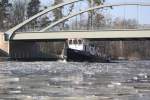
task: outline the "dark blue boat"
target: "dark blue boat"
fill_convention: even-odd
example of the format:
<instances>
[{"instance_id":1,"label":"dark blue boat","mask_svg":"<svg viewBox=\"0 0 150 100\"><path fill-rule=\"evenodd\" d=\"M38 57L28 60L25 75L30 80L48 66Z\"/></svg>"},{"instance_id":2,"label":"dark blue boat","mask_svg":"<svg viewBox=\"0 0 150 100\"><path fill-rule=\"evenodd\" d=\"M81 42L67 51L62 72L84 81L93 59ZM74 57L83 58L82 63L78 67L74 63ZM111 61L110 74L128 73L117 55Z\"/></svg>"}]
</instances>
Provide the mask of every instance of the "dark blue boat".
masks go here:
<instances>
[{"instance_id":1,"label":"dark blue boat","mask_svg":"<svg viewBox=\"0 0 150 100\"><path fill-rule=\"evenodd\" d=\"M109 62L109 57L106 57L98 55L98 52L97 52L95 47L93 46L89 46L89 44L83 40L81 39L71 39L69 40L68 41L67 56L67 61L84 62L82 61L93 62Z\"/></svg>"}]
</instances>

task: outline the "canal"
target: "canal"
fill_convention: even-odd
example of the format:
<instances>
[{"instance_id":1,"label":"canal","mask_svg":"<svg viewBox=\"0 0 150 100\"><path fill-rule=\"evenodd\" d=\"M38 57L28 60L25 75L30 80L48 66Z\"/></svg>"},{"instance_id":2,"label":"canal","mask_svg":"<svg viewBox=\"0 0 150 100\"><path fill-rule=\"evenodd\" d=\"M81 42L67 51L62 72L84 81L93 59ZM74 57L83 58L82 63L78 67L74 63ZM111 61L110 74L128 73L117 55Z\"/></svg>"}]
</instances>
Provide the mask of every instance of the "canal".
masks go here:
<instances>
[{"instance_id":1,"label":"canal","mask_svg":"<svg viewBox=\"0 0 150 100\"><path fill-rule=\"evenodd\" d=\"M62 62L15 62L8 61L4 62L0 62L0 100L149 100L150 96L150 61L131 61L133 62L125 61L113 63L89 63L85 62L81 63L71 62L66 63Z\"/></svg>"}]
</instances>

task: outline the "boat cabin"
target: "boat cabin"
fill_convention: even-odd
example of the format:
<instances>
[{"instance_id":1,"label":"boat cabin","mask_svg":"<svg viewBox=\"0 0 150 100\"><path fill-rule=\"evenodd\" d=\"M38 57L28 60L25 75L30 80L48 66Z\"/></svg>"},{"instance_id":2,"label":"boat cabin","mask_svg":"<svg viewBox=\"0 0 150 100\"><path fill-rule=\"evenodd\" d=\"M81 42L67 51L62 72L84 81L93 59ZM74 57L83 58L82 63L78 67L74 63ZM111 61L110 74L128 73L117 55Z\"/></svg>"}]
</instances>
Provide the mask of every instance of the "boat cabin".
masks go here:
<instances>
[{"instance_id":1,"label":"boat cabin","mask_svg":"<svg viewBox=\"0 0 150 100\"><path fill-rule=\"evenodd\" d=\"M71 49L79 50L83 51L84 49L84 41L81 39L68 39L68 47Z\"/></svg>"}]
</instances>

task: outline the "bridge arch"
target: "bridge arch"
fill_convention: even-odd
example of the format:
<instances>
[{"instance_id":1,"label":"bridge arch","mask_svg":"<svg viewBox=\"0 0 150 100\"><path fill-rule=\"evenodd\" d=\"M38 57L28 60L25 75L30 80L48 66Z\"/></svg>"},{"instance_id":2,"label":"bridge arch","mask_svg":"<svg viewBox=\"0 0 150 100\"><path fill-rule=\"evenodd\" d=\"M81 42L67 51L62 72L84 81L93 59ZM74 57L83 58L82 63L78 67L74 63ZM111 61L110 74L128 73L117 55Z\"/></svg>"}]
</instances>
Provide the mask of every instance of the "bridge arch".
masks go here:
<instances>
[{"instance_id":1,"label":"bridge arch","mask_svg":"<svg viewBox=\"0 0 150 100\"><path fill-rule=\"evenodd\" d=\"M38 32L44 32L49 29L55 26L60 23L61 23L66 20L73 17L78 15L92 10L105 8L108 7L120 6L133 5L146 6L150 6L150 3L139 2L137 3L133 2L135 3L123 3L107 4L101 5L89 8L85 10L75 13L72 14L62 18L57 21L53 23L41 30ZM5 33L6 37L8 40L12 38L11 37L15 34L13 33L17 32L15 31L19 29L28 23L37 18L53 10L66 5L74 3L80 1L84 1L82 0L71 0L71 1L56 5L57 6L50 7L45 10L44 10L41 12L37 14L23 22L14 27L6 32Z\"/></svg>"},{"instance_id":2,"label":"bridge arch","mask_svg":"<svg viewBox=\"0 0 150 100\"><path fill-rule=\"evenodd\" d=\"M109 7L113 7L116 6L114 7L119 6L125 6L129 5L127 6L131 5L135 6L133 5L138 6L150 6L150 3L116 3L114 4L106 4L93 7L90 8L79 12L75 13L72 14L62 18L55 22L46 27L41 30L40 31L40 32L44 32L49 29L55 26L60 23L62 23L62 22L71 18L78 15L92 10L105 8Z\"/></svg>"},{"instance_id":3,"label":"bridge arch","mask_svg":"<svg viewBox=\"0 0 150 100\"><path fill-rule=\"evenodd\" d=\"M77 2L82 1L84 0L68 0L70 1L66 2L50 7L49 7L46 9L36 14L28 19L17 25L9 30L5 32L6 38L10 39L14 32L16 31L28 23L37 18L53 10L63 6L71 4Z\"/></svg>"}]
</instances>

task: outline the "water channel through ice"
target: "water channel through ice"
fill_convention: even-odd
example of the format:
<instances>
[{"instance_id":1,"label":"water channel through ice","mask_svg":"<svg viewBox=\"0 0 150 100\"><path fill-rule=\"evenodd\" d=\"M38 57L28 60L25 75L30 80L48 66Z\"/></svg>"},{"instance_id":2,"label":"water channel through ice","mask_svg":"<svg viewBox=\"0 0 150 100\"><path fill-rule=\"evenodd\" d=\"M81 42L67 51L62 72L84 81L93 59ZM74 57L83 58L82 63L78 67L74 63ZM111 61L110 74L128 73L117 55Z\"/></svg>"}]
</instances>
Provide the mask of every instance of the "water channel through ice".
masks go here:
<instances>
[{"instance_id":1,"label":"water channel through ice","mask_svg":"<svg viewBox=\"0 0 150 100\"><path fill-rule=\"evenodd\" d=\"M0 100L150 100L150 61L128 61L112 63L89 63L85 62L81 63L73 62L69 62L65 63L61 62L18 62L5 61L7 62L0 62Z\"/></svg>"}]
</instances>

